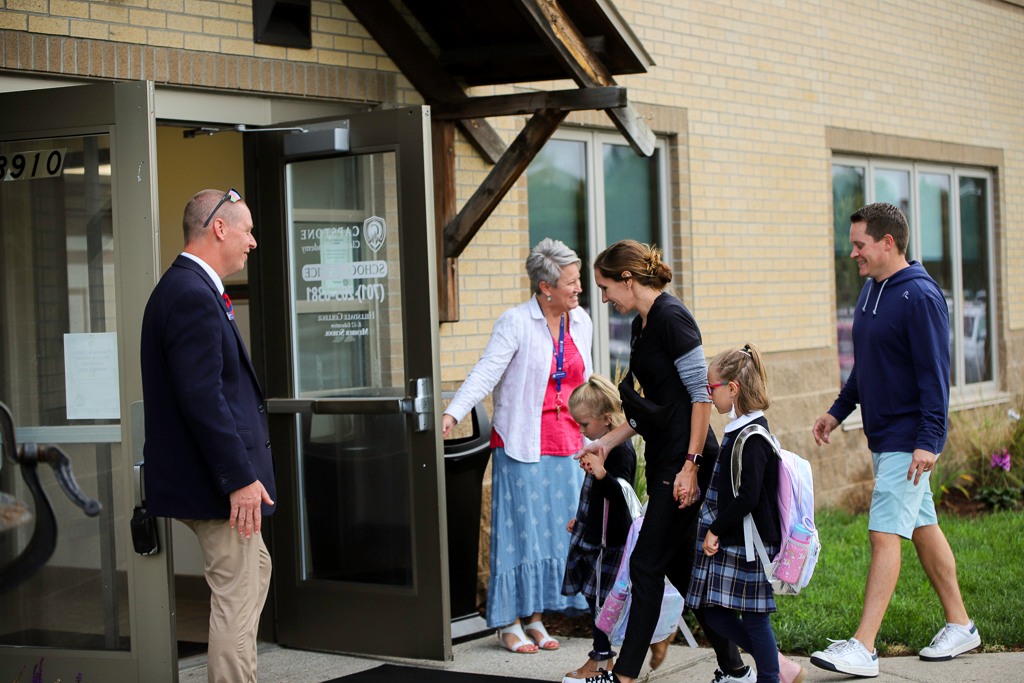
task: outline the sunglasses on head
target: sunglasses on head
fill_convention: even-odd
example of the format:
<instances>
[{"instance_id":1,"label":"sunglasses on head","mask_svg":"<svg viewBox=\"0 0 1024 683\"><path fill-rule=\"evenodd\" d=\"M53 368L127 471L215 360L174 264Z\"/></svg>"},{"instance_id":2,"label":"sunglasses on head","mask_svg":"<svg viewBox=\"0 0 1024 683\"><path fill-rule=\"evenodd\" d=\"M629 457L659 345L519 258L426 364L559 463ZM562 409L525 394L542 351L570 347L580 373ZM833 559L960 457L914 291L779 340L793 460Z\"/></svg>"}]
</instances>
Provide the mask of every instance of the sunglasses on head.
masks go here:
<instances>
[{"instance_id":1,"label":"sunglasses on head","mask_svg":"<svg viewBox=\"0 0 1024 683\"><path fill-rule=\"evenodd\" d=\"M225 202L236 203L242 199L239 193L233 188L227 191L218 202L202 225L203 228L207 227L217 212Z\"/></svg>"}]
</instances>

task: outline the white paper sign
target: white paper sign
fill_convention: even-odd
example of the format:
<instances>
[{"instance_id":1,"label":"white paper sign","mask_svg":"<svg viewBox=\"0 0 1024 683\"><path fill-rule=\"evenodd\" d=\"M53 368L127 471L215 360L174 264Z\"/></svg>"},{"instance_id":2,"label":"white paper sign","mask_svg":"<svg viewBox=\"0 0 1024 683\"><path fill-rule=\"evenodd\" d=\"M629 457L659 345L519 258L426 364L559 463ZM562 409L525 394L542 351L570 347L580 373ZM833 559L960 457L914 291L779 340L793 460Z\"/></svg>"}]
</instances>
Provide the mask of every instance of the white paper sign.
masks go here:
<instances>
[{"instance_id":1,"label":"white paper sign","mask_svg":"<svg viewBox=\"0 0 1024 683\"><path fill-rule=\"evenodd\" d=\"M120 419L119 380L116 333L78 333L64 335L65 384L68 419Z\"/></svg>"}]
</instances>

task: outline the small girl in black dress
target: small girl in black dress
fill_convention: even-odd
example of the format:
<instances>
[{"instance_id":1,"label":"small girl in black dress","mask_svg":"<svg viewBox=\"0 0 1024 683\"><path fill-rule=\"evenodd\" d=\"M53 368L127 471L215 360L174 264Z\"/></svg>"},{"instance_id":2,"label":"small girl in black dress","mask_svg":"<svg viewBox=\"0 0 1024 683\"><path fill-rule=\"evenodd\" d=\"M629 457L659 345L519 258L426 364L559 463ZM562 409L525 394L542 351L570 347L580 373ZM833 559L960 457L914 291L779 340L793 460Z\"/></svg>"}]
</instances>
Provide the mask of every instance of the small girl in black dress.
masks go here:
<instances>
[{"instance_id":1,"label":"small girl in black dress","mask_svg":"<svg viewBox=\"0 0 1024 683\"><path fill-rule=\"evenodd\" d=\"M616 578L632 519L625 501L619 478L632 485L636 469L636 456L632 442L628 440L611 450L603 465L597 462L586 476L581 490L578 511L565 527L572 535L561 593L568 596L583 593L596 621L598 601L603 602ZM569 398L568 407L582 434L589 440L596 440L624 421L617 388L604 376L595 374L586 382L575 389ZM583 666L565 675L562 683L576 683L597 674L601 668L611 670L614 656L608 636L594 623L593 628L593 648ZM602 554L602 532L608 507L604 549Z\"/></svg>"},{"instance_id":2,"label":"small girl in black dress","mask_svg":"<svg viewBox=\"0 0 1024 683\"><path fill-rule=\"evenodd\" d=\"M758 683L779 683L780 659L769 615L776 610L772 587L757 556L750 562L745 560L743 518L750 513L763 540L769 557L774 557L779 550L781 535L777 504L778 482L778 460L769 443L763 438L749 438L743 447L738 492L734 495L732 486L734 466L733 447L741 429L752 422L768 428L763 412L769 405L766 372L757 348L749 344L740 349L723 352L711 360L708 371L708 392L719 414L728 414L734 419L725 427L720 453L700 515L693 571L685 601L690 608L703 605L708 624L754 657Z\"/></svg>"}]
</instances>

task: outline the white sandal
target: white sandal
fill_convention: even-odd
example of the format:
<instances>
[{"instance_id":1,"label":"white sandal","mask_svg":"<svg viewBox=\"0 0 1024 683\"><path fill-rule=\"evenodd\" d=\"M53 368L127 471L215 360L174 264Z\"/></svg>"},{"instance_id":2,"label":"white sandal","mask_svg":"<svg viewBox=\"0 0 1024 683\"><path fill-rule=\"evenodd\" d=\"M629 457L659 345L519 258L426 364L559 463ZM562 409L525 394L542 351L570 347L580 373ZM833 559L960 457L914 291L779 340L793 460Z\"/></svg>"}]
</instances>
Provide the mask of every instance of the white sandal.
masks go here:
<instances>
[{"instance_id":1,"label":"white sandal","mask_svg":"<svg viewBox=\"0 0 1024 683\"><path fill-rule=\"evenodd\" d=\"M526 636L520 623L516 622L506 627L498 629L497 636L502 646L510 652L520 654L532 654L537 652L539 648L535 643ZM515 635L518 641L510 645L504 638L505 635ZM522 649L531 647L531 646L538 649Z\"/></svg>"},{"instance_id":2,"label":"white sandal","mask_svg":"<svg viewBox=\"0 0 1024 683\"><path fill-rule=\"evenodd\" d=\"M527 623L524 628L527 631L534 631L541 636L539 640L531 637L531 640L542 650L551 651L559 649L560 645L558 641L550 636L542 622L539 619L538 621Z\"/></svg>"}]
</instances>

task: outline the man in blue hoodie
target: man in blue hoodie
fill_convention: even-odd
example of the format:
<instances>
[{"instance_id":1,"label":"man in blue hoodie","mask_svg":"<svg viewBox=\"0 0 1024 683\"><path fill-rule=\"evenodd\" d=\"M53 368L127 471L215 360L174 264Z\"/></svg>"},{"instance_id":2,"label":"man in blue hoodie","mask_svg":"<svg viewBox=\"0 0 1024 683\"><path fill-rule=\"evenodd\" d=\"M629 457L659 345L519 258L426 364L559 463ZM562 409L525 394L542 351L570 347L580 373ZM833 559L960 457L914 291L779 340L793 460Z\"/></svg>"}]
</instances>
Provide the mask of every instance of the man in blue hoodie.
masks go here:
<instances>
[{"instance_id":1,"label":"man in blue hoodie","mask_svg":"<svg viewBox=\"0 0 1024 683\"><path fill-rule=\"evenodd\" d=\"M943 607L947 624L919 654L923 661L944 661L980 646L978 630L967 614L958 584L954 554L938 524L930 488L930 473L946 439L950 368L948 307L941 290L919 262L906 260L910 231L904 214L892 204L876 203L863 207L851 216L851 257L857 262L860 276L868 278L858 299L853 322L854 366L850 376L831 408L817 419L812 429L816 444L830 443L830 434L860 404L864 432L872 453L875 481L869 516L869 532L872 550L861 620L854 637L812 654L811 663L828 670L858 676L878 676L878 660L873 644L899 577L902 538L910 539Z\"/></svg>"}]
</instances>

